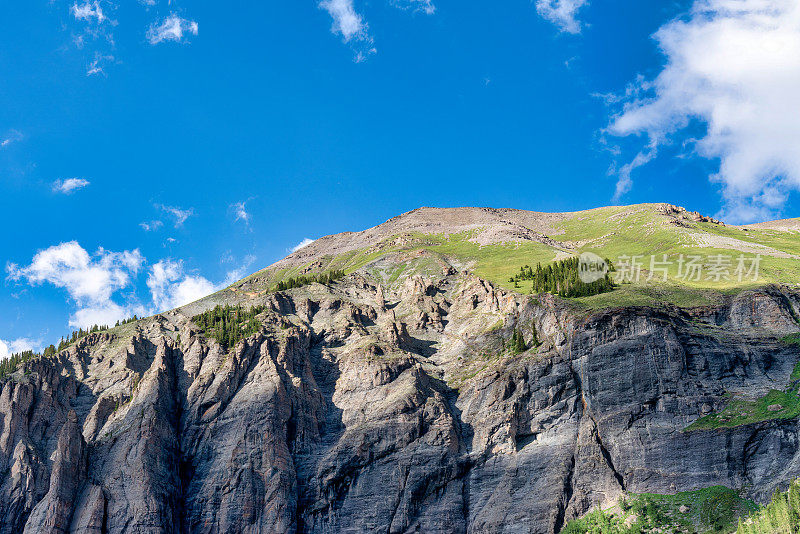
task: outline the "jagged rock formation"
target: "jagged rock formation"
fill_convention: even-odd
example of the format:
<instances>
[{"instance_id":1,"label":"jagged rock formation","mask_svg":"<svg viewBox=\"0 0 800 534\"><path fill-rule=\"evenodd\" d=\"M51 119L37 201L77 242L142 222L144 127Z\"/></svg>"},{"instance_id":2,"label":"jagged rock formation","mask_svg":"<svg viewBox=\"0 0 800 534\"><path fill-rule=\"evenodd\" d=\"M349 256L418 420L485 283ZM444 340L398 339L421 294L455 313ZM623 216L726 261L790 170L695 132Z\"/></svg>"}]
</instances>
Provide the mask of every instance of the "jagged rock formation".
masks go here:
<instances>
[{"instance_id":1,"label":"jagged rock formation","mask_svg":"<svg viewBox=\"0 0 800 534\"><path fill-rule=\"evenodd\" d=\"M89 336L54 357L31 361L0 384L0 534L26 532L122 533L423 532L516 532L551 533L596 505L613 502L624 491L665 493L722 484L763 498L800 471L797 420L775 420L711 431L684 431L689 424L724 404L727 392L756 392L785 386L798 357L797 349L778 340L797 330L800 296L795 290L774 286L729 297L724 305L688 311L675 308L623 308L590 313L548 296L523 296L507 292L447 264L436 277L411 276L389 283L360 271L329 287L316 284L282 293L229 294L230 302L266 306L260 331L226 353L190 321L199 304ZM513 330L520 330L531 348L519 355L504 349Z\"/></svg>"}]
</instances>

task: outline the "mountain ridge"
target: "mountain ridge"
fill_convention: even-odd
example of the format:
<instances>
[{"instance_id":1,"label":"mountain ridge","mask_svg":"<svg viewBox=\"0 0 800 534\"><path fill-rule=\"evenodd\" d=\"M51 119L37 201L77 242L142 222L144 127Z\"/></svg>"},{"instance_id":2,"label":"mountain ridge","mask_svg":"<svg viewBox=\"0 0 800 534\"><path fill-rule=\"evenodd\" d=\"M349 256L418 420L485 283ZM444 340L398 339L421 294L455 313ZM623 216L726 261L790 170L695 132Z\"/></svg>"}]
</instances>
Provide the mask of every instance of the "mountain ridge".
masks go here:
<instances>
[{"instance_id":1,"label":"mountain ridge","mask_svg":"<svg viewBox=\"0 0 800 534\"><path fill-rule=\"evenodd\" d=\"M429 211L406 217L371 234L373 249L295 255L290 267L273 266L197 302L78 339L60 352L27 360L0 383L0 532L138 533L297 532L555 533L597 507L607 508L637 494L718 496L717 488L761 503L800 474L800 427L795 399L800 361L800 289L790 280L711 289L682 287L671 291L714 293L715 299L669 302L668 285L622 284L611 292L573 300L493 283L480 273L502 276L530 262L554 260L557 248L529 234L512 233L515 243L478 243L473 240L507 238L509 223L482 229L482 217L512 217L520 213L478 211L450 235L414 231L430 227ZM670 215L648 208L607 208L552 222L562 243L586 243L569 251L671 250L665 240L698 232L730 240L737 236L790 255L795 249L781 231L732 229L683 210ZM274 284L304 270L322 272L345 265L343 276L277 291ZM651 290L655 305L621 299ZM215 334L237 331L230 345ZM775 268L793 260L773 256Z\"/></svg>"},{"instance_id":2,"label":"mountain ridge","mask_svg":"<svg viewBox=\"0 0 800 534\"><path fill-rule=\"evenodd\" d=\"M762 284L800 281L800 269L794 260L800 258L800 240L795 239L791 219L756 225L733 226L665 202L626 206L610 206L572 212L550 213L504 208L469 207L451 208L420 207L364 230L327 235L235 283L229 288L246 292L270 291L284 278L333 269L343 269L350 273L388 256L412 253L443 255L457 266L470 269L498 286L511 290L519 289L507 281L525 264L547 263L589 251L614 260L621 255L641 255L645 260L665 253L675 257L682 253L693 254L763 255ZM617 295L585 300L592 307L620 304L654 304L659 297L679 305L701 305L718 300L719 295L728 291L754 286L750 284L693 284L678 280L674 265L664 287L652 287L642 284L624 288Z\"/></svg>"}]
</instances>

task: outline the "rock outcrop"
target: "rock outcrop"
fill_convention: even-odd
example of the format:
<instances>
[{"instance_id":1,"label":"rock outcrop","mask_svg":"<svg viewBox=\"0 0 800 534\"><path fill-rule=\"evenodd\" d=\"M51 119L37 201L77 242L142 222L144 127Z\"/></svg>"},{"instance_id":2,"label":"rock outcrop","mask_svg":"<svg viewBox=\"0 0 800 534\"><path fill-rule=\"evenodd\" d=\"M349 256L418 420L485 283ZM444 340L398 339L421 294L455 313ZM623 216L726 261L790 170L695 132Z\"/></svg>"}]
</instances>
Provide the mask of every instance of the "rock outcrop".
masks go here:
<instances>
[{"instance_id":1,"label":"rock outcrop","mask_svg":"<svg viewBox=\"0 0 800 534\"><path fill-rule=\"evenodd\" d=\"M470 274L446 268L439 277L412 277L389 284L360 273L328 286L313 285L278 294L238 295L236 303L265 306L261 331L227 351L202 335L186 308L84 338L55 357L30 361L0 385L0 532L135 533L418 532L431 533L557 532L568 520L617 499L623 491L668 493L720 484L745 489L756 499L766 498L777 486L800 474L800 427L795 419L774 419L731 428L686 431L697 418L724 407L727 394L746 391L752 395L786 387L800 353L780 338L796 331L800 295L782 286L744 292L717 307L687 311L676 308L623 308L590 313L548 296L524 296L505 292ZM529 348L518 355L505 348L512 332L521 331Z\"/></svg>"}]
</instances>

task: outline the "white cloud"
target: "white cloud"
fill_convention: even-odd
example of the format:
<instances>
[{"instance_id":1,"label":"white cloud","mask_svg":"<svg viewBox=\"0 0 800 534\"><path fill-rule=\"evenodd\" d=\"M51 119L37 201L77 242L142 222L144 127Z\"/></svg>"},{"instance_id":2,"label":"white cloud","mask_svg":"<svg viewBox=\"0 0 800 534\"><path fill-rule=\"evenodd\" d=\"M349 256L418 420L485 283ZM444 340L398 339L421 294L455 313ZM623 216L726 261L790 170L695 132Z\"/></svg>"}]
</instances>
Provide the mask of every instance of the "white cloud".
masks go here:
<instances>
[{"instance_id":1,"label":"white cloud","mask_svg":"<svg viewBox=\"0 0 800 534\"><path fill-rule=\"evenodd\" d=\"M7 267L9 278L16 281L24 278L30 283L36 285L46 282L67 290L71 297L77 301L107 301L113 292L130 284L132 275L136 274L144 260L138 249L119 253L107 251L101 248L94 256L90 256L75 240L50 247L37 253L28 267L19 267L11 263Z\"/></svg>"},{"instance_id":2,"label":"white cloud","mask_svg":"<svg viewBox=\"0 0 800 534\"><path fill-rule=\"evenodd\" d=\"M90 21L94 20L97 24L101 23L107 19L98 1L92 2L84 2L80 4L75 3L71 6L70 10L74 17L79 20Z\"/></svg>"},{"instance_id":3,"label":"white cloud","mask_svg":"<svg viewBox=\"0 0 800 534\"><path fill-rule=\"evenodd\" d=\"M633 182L631 175L634 170L648 163L657 156L657 146L651 143L647 148L641 151L635 156L633 160L621 166L617 173L618 178L613 199L616 203L626 193L632 188Z\"/></svg>"},{"instance_id":4,"label":"white cloud","mask_svg":"<svg viewBox=\"0 0 800 534\"><path fill-rule=\"evenodd\" d=\"M157 310L163 311L175 308L193 302L214 292L219 288L203 276L187 275L184 270L183 262L166 259L153 265L147 280L147 285L151 292L153 302Z\"/></svg>"},{"instance_id":5,"label":"white cloud","mask_svg":"<svg viewBox=\"0 0 800 534\"><path fill-rule=\"evenodd\" d=\"M245 224L249 224L250 216L246 209L246 200L241 202L235 203L232 207L234 211L236 221L242 220Z\"/></svg>"},{"instance_id":6,"label":"white cloud","mask_svg":"<svg viewBox=\"0 0 800 534\"><path fill-rule=\"evenodd\" d=\"M63 180L56 180L52 185L52 191L64 194L70 194L91 184L88 180L80 178L70 178Z\"/></svg>"},{"instance_id":7,"label":"white cloud","mask_svg":"<svg viewBox=\"0 0 800 534\"><path fill-rule=\"evenodd\" d=\"M20 267L14 264L8 264L6 268L9 280L18 281L24 279L32 285L39 285L46 282L66 290L69 295L79 306L79 310L70 320L70 325L83 327L95 324L110 324L131 314L130 307L124 308L111 300L114 293L130 286L144 262L144 258L138 250L118 252L107 251L101 248L92 256L75 241L71 241L50 247L40 251L33 257L31 264L25 267Z\"/></svg>"},{"instance_id":8,"label":"white cloud","mask_svg":"<svg viewBox=\"0 0 800 534\"><path fill-rule=\"evenodd\" d=\"M320 8L324 9L329 13L333 20L331 31L342 36L345 43L350 43L355 53L355 62L362 62L370 55L375 53L374 42L368 31L368 25L361 15L356 12L352 0L324 0L319 3Z\"/></svg>"},{"instance_id":9,"label":"white cloud","mask_svg":"<svg viewBox=\"0 0 800 534\"><path fill-rule=\"evenodd\" d=\"M537 0L536 5L537 12L544 18L559 26L562 31L569 33L579 33L581 29L581 25L577 18L577 14L580 9L588 4L588 0Z\"/></svg>"},{"instance_id":10,"label":"white cloud","mask_svg":"<svg viewBox=\"0 0 800 534\"><path fill-rule=\"evenodd\" d=\"M344 42L349 44L354 53L354 62L363 62L377 51L374 45L374 40L369 31L369 25L361 14L357 12L353 0L320 0L318 6L328 12L333 20L331 29L332 33L342 36ZM388 0L389 4L400 9L432 15L436 12L436 8L432 0Z\"/></svg>"},{"instance_id":11,"label":"white cloud","mask_svg":"<svg viewBox=\"0 0 800 534\"><path fill-rule=\"evenodd\" d=\"M86 328L95 325L114 325L116 321L126 319L132 317L133 315L144 316L148 313L145 307L135 303L130 305L121 306L111 300L78 309L70 318L69 324L73 327L80 328Z\"/></svg>"},{"instance_id":12,"label":"white cloud","mask_svg":"<svg viewBox=\"0 0 800 534\"><path fill-rule=\"evenodd\" d=\"M625 99L624 107L612 122L608 131L617 135L645 134L653 147L669 143L690 129L704 128L699 138L693 141L698 155L719 161L719 171L712 179L723 185L727 217L743 221L772 215L782 207L790 191L800 189L800 151L797 147L800 131L800 5L794 0L697 0L688 15L665 24L654 36L666 58L666 65L653 81L636 80L632 95Z\"/></svg>"},{"instance_id":13,"label":"white cloud","mask_svg":"<svg viewBox=\"0 0 800 534\"><path fill-rule=\"evenodd\" d=\"M86 328L95 324L110 325L117 321L135 315L143 316L184 305L222 289L243 277L247 269L255 260L255 256L248 256L239 268L229 271L222 282L215 284L203 276L186 273L183 262L165 258L150 268L146 282L152 298L152 306L144 306L129 293L126 303L118 303L115 295L122 290L134 288L137 276L146 260L138 251L111 252L101 248L92 256L76 242L72 241L60 244L38 252L34 257L30 265L23 267L13 264L7 264L8 279L14 281L24 280L33 286L47 283L65 289L77 308L69 320L69 326Z\"/></svg>"},{"instance_id":14,"label":"white cloud","mask_svg":"<svg viewBox=\"0 0 800 534\"><path fill-rule=\"evenodd\" d=\"M252 255L246 255L243 262L238 268L227 272L225 279L218 287L218 289L222 289L243 278L249 274L249 268L256 261L256 256Z\"/></svg>"},{"instance_id":15,"label":"white cloud","mask_svg":"<svg viewBox=\"0 0 800 534\"><path fill-rule=\"evenodd\" d=\"M326 10L334 20L334 24L332 28L332 32L341 34L346 42L366 34L367 26L362 17L355 11L352 0L324 0L320 3L320 7Z\"/></svg>"},{"instance_id":16,"label":"white cloud","mask_svg":"<svg viewBox=\"0 0 800 534\"><path fill-rule=\"evenodd\" d=\"M309 238L305 238L299 243L290 249L292 253L293 253L309 245L315 241L315 240Z\"/></svg>"},{"instance_id":17,"label":"white cloud","mask_svg":"<svg viewBox=\"0 0 800 534\"><path fill-rule=\"evenodd\" d=\"M160 220L154 220L150 221L145 221L140 223L139 225L145 232L155 231L159 229L163 226L163 222Z\"/></svg>"},{"instance_id":18,"label":"white cloud","mask_svg":"<svg viewBox=\"0 0 800 534\"><path fill-rule=\"evenodd\" d=\"M185 35L198 35L198 25L195 21L184 19L173 13L159 23L153 23L149 28L147 32L147 40L153 45L166 41L182 41Z\"/></svg>"},{"instance_id":19,"label":"white cloud","mask_svg":"<svg viewBox=\"0 0 800 534\"><path fill-rule=\"evenodd\" d=\"M255 260L255 256L247 255L243 264L239 268L229 271L222 282L215 284L203 276L187 274L182 260L164 259L153 265L148 276L147 285L150 290L156 313L176 308L193 302L220 290L241 279L247 274L247 269Z\"/></svg>"},{"instance_id":20,"label":"white cloud","mask_svg":"<svg viewBox=\"0 0 800 534\"><path fill-rule=\"evenodd\" d=\"M13 354L28 350L36 350L39 344L40 343L26 338L19 338L17 339L8 341L0 339L0 361L7 359Z\"/></svg>"},{"instance_id":21,"label":"white cloud","mask_svg":"<svg viewBox=\"0 0 800 534\"><path fill-rule=\"evenodd\" d=\"M194 208L184 209L172 206L160 205L158 206L164 211L174 217L175 221L174 225L176 229L177 228L181 227L190 216L194 215Z\"/></svg>"}]
</instances>

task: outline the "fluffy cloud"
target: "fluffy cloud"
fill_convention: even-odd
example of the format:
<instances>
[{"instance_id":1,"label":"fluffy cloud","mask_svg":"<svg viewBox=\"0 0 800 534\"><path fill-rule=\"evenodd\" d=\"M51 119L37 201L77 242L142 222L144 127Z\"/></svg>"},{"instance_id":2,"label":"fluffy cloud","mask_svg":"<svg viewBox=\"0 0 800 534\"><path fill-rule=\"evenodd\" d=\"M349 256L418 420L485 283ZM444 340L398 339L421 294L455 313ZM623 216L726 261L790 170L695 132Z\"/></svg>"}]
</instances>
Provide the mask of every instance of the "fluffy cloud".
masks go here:
<instances>
[{"instance_id":1,"label":"fluffy cloud","mask_svg":"<svg viewBox=\"0 0 800 534\"><path fill-rule=\"evenodd\" d=\"M355 10L353 4L353 0L323 0L319 5L328 12L333 19L334 23L332 29L334 33L341 34L346 42L352 39L362 38L366 36L367 26L362 17Z\"/></svg>"},{"instance_id":2,"label":"fluffy cloud","mask_svg":"<svg viewBox=\"0 0 800 534\"><path fill-rule=\"evenodd\" d=\"M369 33L367 24L361 15L356 12L352 0L324 0L319 3L320 7L328 12L333 20L331 31L342 36L344 41L352 46L355 53L355 61L360 62L376 52L373 39Z\"/></svg>"},{"instance_id":3,"label":"fluffy cloud","mask_svg":"<svg viewBox=\"0 0 800 534\"><path fill-rule=\"evenodd\" d=\"M247 256L243 264L237 269L228 272L225 278L221 283L215 284L205 277L186 273L182 260L164 259L153 265L148 275L147 284L151 294L155 312L160 312L176 308L193 302L222 289L245 276L247 268L255 261L255 256Z\"/></svg>"},{"instance_id":4,"label":"fluffy cloud","mask_svg":"<svg viewBox=\"0 0 800 534\"><path fill-rule=\"evenodd\" d=\"M65 290L80 308L70 320L70 325L83 327L95 324L110 324L129 315L130 310L112 302L112 294L129 286L145 261L139 250L116 252L107 251L101 248L92 256L76 242L72 241L59 244L37 252L30 265L23 268L11 263L7 265L8 279L15 281L24 280L33 285L40 285L46 282Z\"/></svg>"},{"instance_id":5,"label":"fluffy cloud","mask_svg":"<svg viewBox=\"0 0 800 534\"><path fill-rule=\"evenodd\" d=\"M175 261L167 259L153 265L147 280L147 285L150 290L155 308L161 311L172 309L192 302L208 295L216 291L216 286L207 279L201 276L186 275L182 261Z\"/></svg>"},{"instance_id":6,"label":"fluffy cloud","mask_svg":"<svg viewBox=\"0 0 800 534\"><path fill-rule=\"evenodd\" d=\"M719 161L719 172L711 178L723 185L727 217L742 221L771 216L781 208L791 190L800 189L800 150L796 147L800 133L800 28L800 5L794 0L697 0L688 15L665 24L654 36L666 58L666 64L654 80L637 80L623 106L610 125L609 132L621 136L635 134L647 136L650 147L657 147L674 141L699 125L703 133L692 143L698 155Z\"/></svg>"},{"instance_id":7,"label":"fluffy cloud","mask_svg":"<svg viewBox=\"0 0 800 534\"><path fill-rule=\"evenodd\" d=\"M153 45L166 41L174 41L181 42L186 35L198 35L198 25L195 21L184 19L173 13L159 23L153 23L149 28L147 32L147 40Z\"/></svg>"},{"instance_id":8,"label":"fluffy cloud","mask_svg":"<svg viewBox=\"0 0 800 534\"><path fill-rule=\"evenodd\" d=\"M148 313L145 307L137 304L122 306L110 300L108 301L99 303L78 309L70 318L70 326L80 328L85 328L95 325L113 325L116 321L125 319L134 316L132 315L144 316Z\"/></svg>"},{"instance_id":9,"label":"fluffy cloud","mask_svg":"<svg viewBox=\"0 0 800 534\"><path fill-rule=\"evenodd\" d=\"M243 277L249 267L255 260L255 256L247 256L239 268L229 271L222 282L215 284L201 276L186 273L182 260L163 259L149 269L146 284L151 293L152 305L143 305L133 294L137 279L145 260L138 250L119 252L113 252L102 249L91 255L76 242L72 241L53 246L39 252L34 256L30 265L23 267L13 264L7 264L8 279L12 281L26 281L33 286L47 283L66 290L76 309L69 321L71 327L87 327L95 324L108 325L133 315L144 316L184 305L224 288ZM5 341L8 351L17 352L19 346ZM121 305L118 301L119 292L128 297Z\"/></svg>"},{"instance_id":10,"label":"fluffy cloud","mask_svg":"<svg viewBox=\"0 0 800 534\"><path fill-rule=\"evenodd\" d=\"M0 361L8 358L13 354L28 350L35 350L39 343L25 338L20 338L15 340L7 341L0 339Z\"/></svg>"},{"instance_id":11,"label":"fluffy cloud","mask_svg":"<svg viewBox=\"0 0 800 534\"><path fill-rule=\"evenodd\" d=\"M23 268L10 263L7 267L9 278L13 280L27 279L29 283L37 285L46 282L67 290L71 297L77 301L107 301L113 292L130 284L131 278L140 268L144 259L138 250L117 253L100 249L93 257L75 241L59 244L37 252L29 266Z\"/></svg>"},{"instance_id":12,"label":"fluffy cloud","mask_svg":"<svg viewBox=\"0 0 800 534\"><path fill-rule=\"evenodd\" d=\"M552 22L561 28L562 31L575 34L580 32L581 26L577 18L577 12L589 2L586 0L537 0L536 5L537 12L544 18Z\"/></svg>"},{"instance_id":13,"label":"fluffy cloud","mask_svg":"<svg viewBox=\"0 0 800 534\"><path fill-rule=\"evenodd\" d=\"M52 191L64 194L70 194L75 191L83 188L91 184L88 180L80 178L70 178L63 180L56 180L52 185Z\"/></svg>"},{"instance_id":14,"label":"fluffy cloud","mask_svg":"<svg viewBox=\"0 0 800 534\"><path fill-rule=\"evenodd\" d=\"M309 238L305 238L299 243L293 247L291 249L292 254L293 253L309 245L314 242L314 240Z\"/></svg>"}]
</instances>

